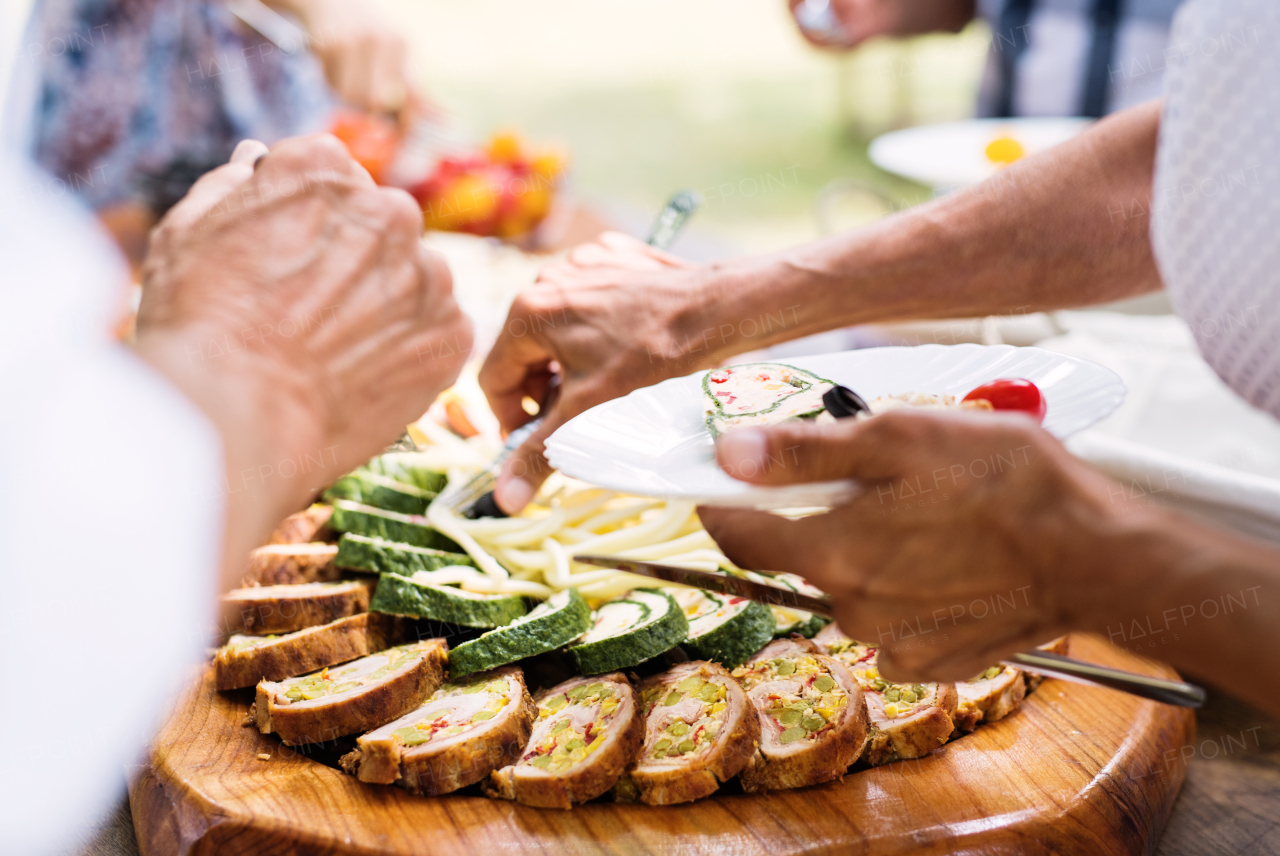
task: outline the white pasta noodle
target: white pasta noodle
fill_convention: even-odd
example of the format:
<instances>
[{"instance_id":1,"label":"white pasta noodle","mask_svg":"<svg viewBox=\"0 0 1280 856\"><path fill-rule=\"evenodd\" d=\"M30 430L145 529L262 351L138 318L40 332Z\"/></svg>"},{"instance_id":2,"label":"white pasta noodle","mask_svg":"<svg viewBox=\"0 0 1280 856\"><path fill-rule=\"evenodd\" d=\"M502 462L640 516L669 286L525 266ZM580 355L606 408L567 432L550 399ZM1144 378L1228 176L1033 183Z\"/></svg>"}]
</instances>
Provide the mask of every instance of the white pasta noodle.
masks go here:
<instances>
[{"instance_id":1,"label":"white pasta noodle","mask_svg":"<svg viewBox=\"0 0 1280 856\"><path fill-rule=\"evenodd\" d=\"M448 566L432 571L418 571L412 577L415 581L435 585L460 585L463 590L486 594L517 594L545 598L554 593L552 589L541 582L511 579L497 580L469 566Z\"/></svg>"},{"instance_id":2,"label":"white pasta noodle","mask_svg":"<svg viewBox=\"0 0 1280 856\"><path fill-rule=\"evenodd\" d=\"M617 554L621 557L640 560L656 560L698 549L716 549L715 541L700 527L696 532L661 543L642 546L624 550Z\"/></svg>"},{"instance_id":3,"label":"white pasta noodle","mask_svg":"<svg viewBox=\"0 0 1280 856\"><path fill-rule=\"evenodd\" d=\"M521 572L534 570L539 571L546 571L550 564L550 559L544 550L525 550L509 547L496 547L492 548L495 556L505 566L514 566Z\"/></svg>"},{"instance_id":4,"label":"white pasta noodle","mask_svg":"<svg viewBox=\"0 0 1280 856\"><path fill-rule=\"evenodd\" d=\"M592 532L576 527L567 527L556 533L556 537L561 543L568 544L577 544L590 539L597 537L597 533Z\"/></svg>"},{"instance_id":5,"label":"white pasta noodle","mask_svg":"<svg viewBox=\"0 0 1280 856\"><path fill-rule=\"evenodd\" d=\"M458 543L477 564L481 570L498 579L506 579L509 575L508 571L504 568L487 552L458 524L459 516L437 499L427 509L427 518L435 529Z\"/></svg>"},{"instance_id":6,"label":"white pasta noodle","mask_svg":"<svg viewBox=\"0 0 1280 856\"><path fill-rule=\"evenodd\" d=\"M660 584L648 577L573 562L573 555L593 553L645 560L661 560L704 571L732 566L701 526L692 503L630 496L577 482L558 473L549 478L527 509L513 518L466 519L437 499L426 511L432 526L455 541L475 562L477 567L453 566L419 574L425 582L456 585L478 593L505 593L544 598L573 585L591 601L606 600L635 587ZM479 449L441 430L421 432L433 441L432 451L460 454L449 471L449 484L442 497L471 480L478 469Z\"/></svg>"},{"instance_id":7,"label":"white pasta noodle","mask_svg":"<svg viewBox=\"0 0 1280 856\"><path fill-rule=\"evenodd\" d=\"M546 569L546 582L557 589L561 589L570 586L570 560L567 552L561 544L552 538L546 538L543 543L543 550L551 559Z\"/></svg>"},{"instance_id":8,"label":"white pasta noodle","mask_svg":"<svg viewBox=\"0 0 1280 856\"><path fill-rule=\"evenodd\" d=\"M523 546L542 542L565 525L569 514L564 508L552 508L550 513L540 518L535 518L529 526L520 529L494 536L489 542L495 545L502 546Z\"/></svg>"},{"instance_id":9,"label":"white pasta noodle","mask_svg":"<svg viewBox=\"0 0 1280 856\"><path fill-rule=\"evenodd\" d=\"M725 567L728 563L726 558L716 550L698 550L685 553L680 553L662 557L662 563L696 570L715 571Z\"/></svg>"},{"instance_id":10,"label":"white pasta noodle","mask_svg":"<svg viewBox=\"0 0 1280 856\"><path fill-rule=\"evenodd\" d=\"M686 501L674 501L668 503L661 513L646 521L602 535L597 538L579 543L576 548L580 553L614 554L619 551L668 539L686 522L693 511L693 503Z\"/></svg>"},{"instance_id":11,"label":"white pasta noodle","mask_svg":"<svg viewBox=\"0 0 1280 856\"><path fill-rule=\"evenodd\" d=\"M549 598L556 591L543 583L532 581L510 579L499 581L489 577L475 577L462 583L461 587L465 590L485 594L518 594L543 599Z\"/></svg>"},{"instance_id":12,"label":"white pasta noodle","mask_svg":"<svg viewBox=\"0 0 1280 856\"><path fill-rule=\"evenodd\" d=\"M485 539L499 535L522 530L530 526L530 521L526 518L518 517L516 518L485 518L474 520L462 518L457 519L458 526L475 538Z\"/></svg>"}]
</instances>

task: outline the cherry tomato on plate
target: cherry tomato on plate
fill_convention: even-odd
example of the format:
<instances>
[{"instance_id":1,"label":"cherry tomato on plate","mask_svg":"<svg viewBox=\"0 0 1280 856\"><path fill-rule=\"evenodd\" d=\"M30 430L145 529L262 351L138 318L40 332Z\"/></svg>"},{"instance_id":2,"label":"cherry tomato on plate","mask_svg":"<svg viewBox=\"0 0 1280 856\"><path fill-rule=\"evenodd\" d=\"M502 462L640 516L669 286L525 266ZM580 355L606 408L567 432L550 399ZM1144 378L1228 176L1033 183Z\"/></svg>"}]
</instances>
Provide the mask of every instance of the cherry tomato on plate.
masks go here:
<instances>
[{"instance_id":1,"label":"cherry tomato on plate","mask_svg":"<svg viewBox=\"0 0 1280 856\"><path fill-rule=\"evenodd\" d=\"M1014 410L1026 412L1036 417L1042 423L1048 407L1044 397L1036 384L1024 379L998 379L979 386L971 391L964 397L964 401L987 400L995 410Z\"/></svg>"}]
</instances>

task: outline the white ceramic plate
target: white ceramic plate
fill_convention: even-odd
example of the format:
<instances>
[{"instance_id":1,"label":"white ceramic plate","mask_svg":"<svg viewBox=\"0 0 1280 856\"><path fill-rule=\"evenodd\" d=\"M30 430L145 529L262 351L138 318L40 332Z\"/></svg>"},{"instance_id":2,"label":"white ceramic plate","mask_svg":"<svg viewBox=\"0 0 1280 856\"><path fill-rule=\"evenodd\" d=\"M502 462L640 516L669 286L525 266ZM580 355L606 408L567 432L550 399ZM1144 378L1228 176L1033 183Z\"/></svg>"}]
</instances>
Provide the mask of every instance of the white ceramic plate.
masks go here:
<instances>
[{"instance_id":1,"label":"white ceramic plate","mask_svg":"<svg viewBox=\"0 0 1280 856\"><path fill-rule=\"evenodd\" d=\"M844 481L782 489L755 488L725 475L714 462L714 443L702 420L701 373L662 382L597 406L572 419L547 439L547 455L552 465L566 475L608 488L634 494L715 504L775 508L830 505L848 496L856 487ZM1123 400L1127 391L1118 374L1099 364L1035 348L965 344L873 348L784 360L853 389L867 400L884 395L913 392L962 396L982 383L999 378L1024 378L1036 383L1048 401L1044 429L1062 439L1108 416Z\"/></svg>"},{"instance_id":2,"label":"white ceramic plate","mask_svg":"<svg viewBox=\"0 0 1280 856\"><path fill-rule=\"evenodd\" d=\"M884 134L874 140L868 151L869 158L880 168L931 186L942 188L962 186L979 182L994 174L999 167L985 156L986 147L998 137L1009 137L1020 143L1028 156L1052 147L1078 134L1090 125L1093 120L1078 118L1018 118L1014 119L982 119L918 126Z\"/></svg>"}]
</instances>

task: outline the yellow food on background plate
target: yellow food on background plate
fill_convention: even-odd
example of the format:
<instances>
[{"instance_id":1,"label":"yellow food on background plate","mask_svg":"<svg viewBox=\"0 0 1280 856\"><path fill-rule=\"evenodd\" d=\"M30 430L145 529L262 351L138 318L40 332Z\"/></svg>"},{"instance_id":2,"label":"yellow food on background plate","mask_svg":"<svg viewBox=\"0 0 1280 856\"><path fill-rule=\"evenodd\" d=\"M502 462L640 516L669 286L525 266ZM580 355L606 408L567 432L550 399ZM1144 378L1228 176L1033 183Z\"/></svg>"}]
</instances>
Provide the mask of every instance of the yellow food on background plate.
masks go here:
<instances>
[{"instance_id":1,"label":"yellow food on background plate","mask_svg":"<svg viewBox=\"0 0 1280 856\"><path fill-rule=\"evenodd\" d=\"M1015 162L1024 157L1026 153L1023 145L1013 138L1006 136L997 138L988 144L985 150L986 157L994 163L1004 166Z\"/></svg>"}]
</instances>

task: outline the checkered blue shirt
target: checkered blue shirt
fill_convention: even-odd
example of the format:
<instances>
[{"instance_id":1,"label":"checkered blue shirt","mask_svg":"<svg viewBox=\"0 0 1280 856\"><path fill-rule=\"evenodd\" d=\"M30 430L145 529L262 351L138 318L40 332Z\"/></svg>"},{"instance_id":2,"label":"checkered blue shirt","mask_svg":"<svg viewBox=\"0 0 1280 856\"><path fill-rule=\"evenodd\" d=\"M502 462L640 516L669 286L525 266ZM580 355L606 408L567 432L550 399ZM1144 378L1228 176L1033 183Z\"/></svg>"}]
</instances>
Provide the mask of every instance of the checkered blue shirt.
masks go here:
<instances>
[{"instance_id":1,"label":"checkered blue shirt","mask_svg":"<svg viewBox=\"0 0 1280 856\"><path fill-rule=\"evenodd\" d=\"M980 116L1101 116L1160 96L1168 56L1171 21L1181 0L978 0L978 14L988 22L994 35L979 99Z\"/></svg>"}]
</instances>

